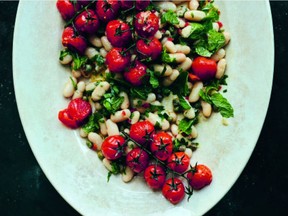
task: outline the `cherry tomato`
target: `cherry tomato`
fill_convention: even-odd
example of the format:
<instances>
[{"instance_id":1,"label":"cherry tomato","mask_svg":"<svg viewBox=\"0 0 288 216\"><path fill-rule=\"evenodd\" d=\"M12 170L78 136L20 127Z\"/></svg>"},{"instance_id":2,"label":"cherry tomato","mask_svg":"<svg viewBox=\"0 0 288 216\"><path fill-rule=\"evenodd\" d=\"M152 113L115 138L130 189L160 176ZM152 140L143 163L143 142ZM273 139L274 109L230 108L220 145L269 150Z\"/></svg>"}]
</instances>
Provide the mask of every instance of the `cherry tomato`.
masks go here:
<instances>
[{"instance_id":1,"label":"cherry tomato","mask_svg":"<svg viewBox=\"0 0 288 216\"><path fill-rule=\"evenodd\" d=\"M150 146L150 148L152 152L159 160L164 161L168 159L172 153L173 148L172 139L171 135L163 131L153 135L153 140Z\"/></svg>"},{"instance_id":2,"label":"cherry tomato","mask_svg":"<svg viewBox=\"0 0 288 216\"><path fill-rule=\"evenodd\" d=\"M148 38L149 37L154 36L154 34L158 31L159 27L159 19L157 15L156 15L150 11L146 11L144 12L140 12L136 15L135 24L135 29L138 35L139 35L142 37Z\"/></svg>"},{"instance_id":3,"label":"cherry tomato","mask_svg":"<svg viewBox=\"0 0 288 216\"><path fill-rule=\"evenodd\" d=\"M127 166L131 168L135 173L139 173L143 171L148 165L149 161L149 157L148 153L147 153L142 149L137 147L137 148L132 149L127 155L126 158L126 162Z\"/></svg>"},{"instance_id":4,"label":"cherry tomato","mask_svg":"<svg viewBox=\"0 0 288 216\"><path fill-rule=\"evenodd\" d=\"M80 5L85 6L92 2L92 0L77 0L77 1Z\"/></svg>"},{"instance_id":5,"label":"cherry tomato","mask_svg":"<svg viewBox=\"0 0 288 216\"><path fill-rule=\"evenodd\" d=\"M136 0L136 10L137 10L141 11L145 9L149 6L150 2L149 0Z\"/></svg>"},{"instance_id":6,"label":"cherry tomato","mask_svg":"<svg viewBox=\"0 0 288 216\"><path fill-rule=\"evenodd\" d=\"M196 190L199 190L208 185L212 182L212 173L210 169L206 166L202 164L197 164L192 171L187 174L187 178L189 179L189 183L192 188Z\"/></svg>"},{"instance_id":7,"label":"cherry tomato","mask_svg":"<svg viewBox=\"0 0 288 216\"><path fill-rule=\"evenodd\" d=\"M126 10L132 8L134 5L135 1L127 0L120 0L121 5L121 9L122 8Z\"/></svg>"},{"instance_id":8,"label":"cherry tomato","mask_svg":"<svg viewBox=\"0 0 288 216\"><path fill-rule=\"evenodd\" d=\"M183 199L185 195L185 188L183 183L180 179L176 178L171 178L167 180L166 181L162 189L162 193L165 198L173 204L176 204L183 200Z\"/></svg>"},{"instance_id":9,"label":"cherry tomato","mask_svg":"<svg viewBox=\"0 0 288 216\"><path fill-rule=\"evenodd\" d=\"M130 62L131 56L129 52L126 52L125 51L125 49L117 48L113 48L107 53L106 58L106 63L108 67L109 70L114 73L118 73L124 71L126 67L128 67ZM126 53L122 53L123 51Z\"/></svg>"},{"instance_id":10,"label":"cherry tomato","mask_svg":"<svg viewBox=\"0 0 288 216\"><path fill-rule=\"evenodd\" d=\"M94 11L90 9L87 9L77 16L74 23L77 30L82 33L91 34L96 33L100 25L99 19Z\"/></svg>"},{"instance_id":11,"label":"cherry tomato","mask_svg":"<svg viewBox=\"0 0 288 216\"><path fill-rule=\"evenodd\" d=\"M147 66L140 62L141 61L136 61L134 66L130 67L128 71L124 73L124 78L133 85L135 86L139 86L143 83L145 75L147 74L146 69L147 71Z\"/></svg>"},{"instance_id":12,"label":"cherry tomato","mask_svg":"<svg viewBox=\"0 0 288 216\"><path fill-rule=\"evenodd\" d=\"M214 60L199 56L194 59L192 63L192 70L194 74L195 75L201 79L199 80L206 81L212 79L215 77L217 69L217 65L215 61Z\"/></svg>"},{"instance_id":13,"label":"cherry tomato","mask_svg":"<svg viewBox=\"0 0 288 216\"><path fill-rule=\"evenodd\" d=\"M161 55L162 49L162 45L160 41L156 38L152 38L151 40L147 39L148 40L141 39L137 41L136 46L138 52L141 56L143 58L151 58L151 60L155 60Z\"/></svg>"},{"instance_id":14,"label":"cherry tomato","mask_svg":"<svg viewBox=\"0 0 288 216\"><path fill-rule=\"evenodd\" d=\"M168 158L167 163L168 167L174 171L180 173L181 173L185 172L188 168L190 163L190 159L186 153L182 152L174 152L176 153L172 153L172 155Z\"/></svg>"},{"instance_id":15,"label":"cherry tomato","mask_svg":"<svg viewBox=\"0 0 288 216\"><path fill-rule=\"evenodd\" d=\"M114 135L112 136L108 136L103 142L101 148L103 154L105 158L106 158L109 160L114 160L120 158L123 154L125 150L125 145L124 147L125 141L125 140L122 136L118 135Z\"/></svg>"},{"instance_id":16,"label":"cherry tomato","mask_svg":"<svg viewBox=\"0 0 288 216\"><path fill-rule=\"evenodd\" d=\"M116 18L120 9L121 4L120 3L118 0L98 0L96 4L96 12L100 20L101 20L104 22L108 22Z\"/></svg>"},{"instance_id":17,"label":"cherry tomato","mask_svg":"<svg viewBox=\"0 0 288 216\"><path fill-rule=\"evenodd\" d=\"M151 137L154 131L154 125L148 121L146 120L144 121L138 122L134 124L131 125L130 132L130 137L136 141L138 143L143 145L150 142Z\"/></svg>"},{"instance_id":18,"label":"cherry tomato","mask_svg":"<svg viewBox=\"0 0 288 216\"><path fill-rule=\"evenodd\" d=\"M199 80L201 79L197 76L191 73L189 73L188 76L189 80L193 82L201 81Z\"/></svg>"},{"instance_id":19,"label":"cherry tomato","mask_svg":"<svg viewBox=\"0 0 288 216\"><path fill-rule=\"evenodd\" d=\"M66 126L70 128L76 128L82 125L87 119L92 112L92 109L90 103L80 98L78 98L70 101L69 105L68 103L68 108L63 110L58 113L58 119Z\"/></svg>"},{"instance_id":20,"label":"cherry tomato","mask_svg":"<svg viewBox=\"0 0 288 216\"><path fill-rule=\"evenodd\" d=\"M76 35L76 34L75 30L71 27L66 27L63 32L62 35L62 42L63 46L68 48L70 50L78 52L80 54L84 54L85 50L87 46L87 45L86 41L84 37L80 35Z\"/></svg>"},{"instance_id":21,"label":"cherry tomato","mask_svg":"<svg viewBox=\"0 0 288 216\"><path fill-rule=\"evenodd\" d=\"M68 0L57 0L56 6L63 19L67 21L68 20L72 18L80 8L80 5L76 2Z\"/></svg>"},{"instance_id":22,"label":"cherry tomato","mask_svg":"<svg viewBox=\"0 0 288 216\"><path fill-rule=\"evenodd\" d=\"M106 32L107 38L112 45L112 46L117 47L124 47L128 44L131 43L132 38L132 34L130 28L128 24L122 21L118 20L113 20L109 22L108 23L106 27Z\"/></svg>"},{"instance_id":23,"label":"cherry tomato","mask_svg":"<svg viewBox=\"0 0 288 216\"><path fill-rule=\"evenodd\" d=\"M157 189L161 189L164 184L166 178L166 174L164 169L159 165L154 164L147 167L144 172L144 178L149 187L156 190Z\"/></svg>"}]
</instances>

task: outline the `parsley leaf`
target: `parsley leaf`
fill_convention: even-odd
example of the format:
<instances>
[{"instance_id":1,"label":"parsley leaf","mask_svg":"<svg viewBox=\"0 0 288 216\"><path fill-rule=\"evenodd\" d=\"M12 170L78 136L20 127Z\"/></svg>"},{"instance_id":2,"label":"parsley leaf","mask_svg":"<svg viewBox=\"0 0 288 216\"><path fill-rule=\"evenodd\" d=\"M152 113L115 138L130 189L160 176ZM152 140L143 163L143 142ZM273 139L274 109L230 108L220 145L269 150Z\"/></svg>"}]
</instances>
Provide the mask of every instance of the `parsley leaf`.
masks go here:
<instances>
[{"instance_id":1,"label":"parsley leaf","mask_svg":"<svg viewBox=\"0 0 288 216\"><path fill-rule=\"evenodd\" d=\"M100 122L102 118L103 120L103 116L101 114L97 113L92 113L94 114L90 115L88 122L83 126L82 125L82 129L86 132L85 133L89 134L88 133L97 131L99 128L99 120Z\"/></svg>"},{"instance_id":2,"label":"parsley leaf","mask_svg":"<svg viewBox=\"0 0 288 216\"><path fill-rule=\"evenodd\" d=\"M174 25L180 24L179 23L179 21L177 17L177 14L171 10L168 10L168 11L162 14L161 19L161 23L163 24L168 23Z\"/></svg>"},{"instance_id":3,"label":"parsley leaf","mask_svg":"<svg viewBox=\"0 0 288 216\"><path fill-rule=\"evenodd\" d=\"M159 81L155 75L155 72L149 69L147 69L147 73L149 74L149 83L151 84L152 88L158 88L159 86Z\"/></svg>"},{"instance_id":4,"label":"parsley leaf","mask_svg":"<svg viewBox=\"0 0 288 216\"><path fill-rule=\"evenodd\" d=\"M166 49L163 49L161 56L161 58L162 62L167 63L175 63L176 62L176 58L171 58L167 52Z\"/></svg>"},{"instance_id":5,"label":"parsley leaf","mask_svg":"<svg viewBox=\"0 0 288 216\"><path fill-rule=\"evenodd\" d=\"M103 57L99 54L95 55L91 60L97 62L95 63L99 66L103 66L105 64L105 60L104 57Z\"/></svg>"}]
</instances>

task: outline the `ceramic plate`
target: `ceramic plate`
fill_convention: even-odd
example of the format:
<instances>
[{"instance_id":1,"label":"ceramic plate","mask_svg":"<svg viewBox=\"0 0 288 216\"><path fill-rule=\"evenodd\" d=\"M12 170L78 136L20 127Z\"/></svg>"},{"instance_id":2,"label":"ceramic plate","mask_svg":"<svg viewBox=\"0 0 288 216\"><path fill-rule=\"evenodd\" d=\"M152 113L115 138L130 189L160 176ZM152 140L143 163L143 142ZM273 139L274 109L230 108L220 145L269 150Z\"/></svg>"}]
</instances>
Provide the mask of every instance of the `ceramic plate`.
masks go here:
<instances>
[{"instance_id":1,"label":"ceramic plate","mask_svg":"<svg viewBox=\"0 0 288 216\"><path fill-rule=\"evenodd\" d=\"M239 176L246 164L254 148L261 130L269 103L273 74L274 55L273 32L269 1L215 1L221 11L221 20L224 24L226 29L231 33L232 39L227 51L227 57L228 65L227 72L229 76L227 97L235 109L235 118L229 120L229 126L222 126L220 115L214 114L209 120L198 126L200 147L193 156L192 163L197 161L208 165L214 173L212 185L198 192L195 192L188 203L186 199L176 206L172 205L162 197L161 193L149 190L141 178L137 178L129 184L123 183L120 177L112 176L108 184L106 180L107 172L95 153L86 147L85 141L79 138L78 131L69 130L60 123L57 118L58 111L67 106L68 101L62 97L62 89L70 74L58 62L59 52L61 48L61 36L63 24L55 5L55 1L20 1L15 28L13 55L13 73L17 103L23 126L31 147L41 167L52 184L68 203L83 215L133 215L141 213L145 215L170 215L175 214L202 215L218 202L230 188Z\"/></svg>"}]
</instances>

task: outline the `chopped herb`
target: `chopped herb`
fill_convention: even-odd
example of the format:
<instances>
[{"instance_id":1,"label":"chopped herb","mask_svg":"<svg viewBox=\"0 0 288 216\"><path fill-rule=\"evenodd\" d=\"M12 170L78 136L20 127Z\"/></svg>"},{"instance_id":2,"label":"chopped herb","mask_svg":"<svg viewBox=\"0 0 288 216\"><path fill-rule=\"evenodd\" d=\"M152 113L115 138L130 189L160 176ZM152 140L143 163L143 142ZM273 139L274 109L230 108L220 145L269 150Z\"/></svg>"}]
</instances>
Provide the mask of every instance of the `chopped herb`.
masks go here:
<instances>
[{"instance_id":1,"label":"chopped herb","mask_svg":"<svg viewBox=\"0 0 288 216\"><path fill-rule=\"evenodd\" d=\"M180 73L176 80L170 85L170 89L173 93L177 95L181 95L185 96L189 93L188 84L187 86L188 78L188 72L180 72Z\"/></svg>"},{"instance_id":2,"label":"chopped herb","mask_svg":"<svg viewBox=\"0 0 288 216\"><path fill-rule=\"evenodd\" d=\"M168 11L162 14L161 19L161 23L164 24L168 23L174 25L180 24L179 23L179 21L177 17L177 14L171 10L168 10Z\"/></svg>"},{"instance_id":3,"label":"chopped herb","mask_svg":"<svg viewBox=\"0 0 288 216\"><path fill-rule=\"evenodd\" d=\"M180 106L185 110L189 110L191 107L190 103L181 95L178 95L179 101Z\"/></svg>"},{"instance_id":4,"label":"chopped herb","mask_svg":"<svg viewBox=\"0 0 288 216\"><path fill-rule=\"evenodd\" d=\"M87 123L83 126L82 125L82 129L83 129L85 133L96 132L98 129L99 131L99 123L102 119L103 121L103 116L101 114L97 113L93 113L89 118Z\"/></svg>"},{"instance_id":5,"label":"chopped herb","mask_svg":"<svg viewBox=\"0 0 288 216\"><path fill-rule=\"evenodd\" d=\"M171 58L169 54L167 52L165 48L164 48L161 55L161 58L164 63L175 63L176 62L176 58Z\"/></svg>"},{"instance_id":6,"label":"chopped herb","mask_svg":"<svg viewBox=\"0 0 288 216\"><path fill-rule=\"evenodd\" d=\"M185 118L183 118L180 122L178 126L178 130L181 132L186 133L184 134L188 135L192 133L192 127L197 121L197 119L195 118L191 119Z\"/></svg>"},{"instance_id":7,"label":"chopped herb","mask_svg":"<svg viewBox=\"0 0 288 216\"><path fill-rule=\"evenodd\" d=\"M101 66L103 66L105 64L105 60L104 57L103 57L99 54L98 54L94 56L91 60L97 63L96 64L96 65Z\"/></svg>"}]
</instances>

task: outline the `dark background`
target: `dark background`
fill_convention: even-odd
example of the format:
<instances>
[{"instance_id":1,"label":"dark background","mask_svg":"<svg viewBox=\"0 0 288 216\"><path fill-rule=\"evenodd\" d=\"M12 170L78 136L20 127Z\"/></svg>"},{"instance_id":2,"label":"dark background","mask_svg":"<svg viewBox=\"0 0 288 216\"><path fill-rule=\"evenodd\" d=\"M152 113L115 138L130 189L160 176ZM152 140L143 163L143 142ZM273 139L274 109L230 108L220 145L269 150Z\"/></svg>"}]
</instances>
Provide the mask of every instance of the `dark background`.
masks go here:
<instances>
[{"instance_id":1,"label":"dark background","mask_svg":"<svg viewBox=\"0 0 288 216\"><path fill-rule=\"evenodd\" d=\"M209 216L220 215L226 216L237 215L288 215L288 200L287 196L288 190L288 143L287 139L288 131L288 113L287 109L288 95L288 14L288 1L271 1L275 40L275 66L273 86L271 101L262 132L252 156L242 174L232 188L218 204L206 214ZM13 87L12 66L12 49L14 25L18 2L12 1L0 1L0 215L39 215L43 216L62 215L79 215L76 211L65 202L52 186L45 176L32 153L22 128L17 109ZM251 18L245 18L248 23ZM265 46L262 51L265 52Z\"/></svg>"}]
</instances>

